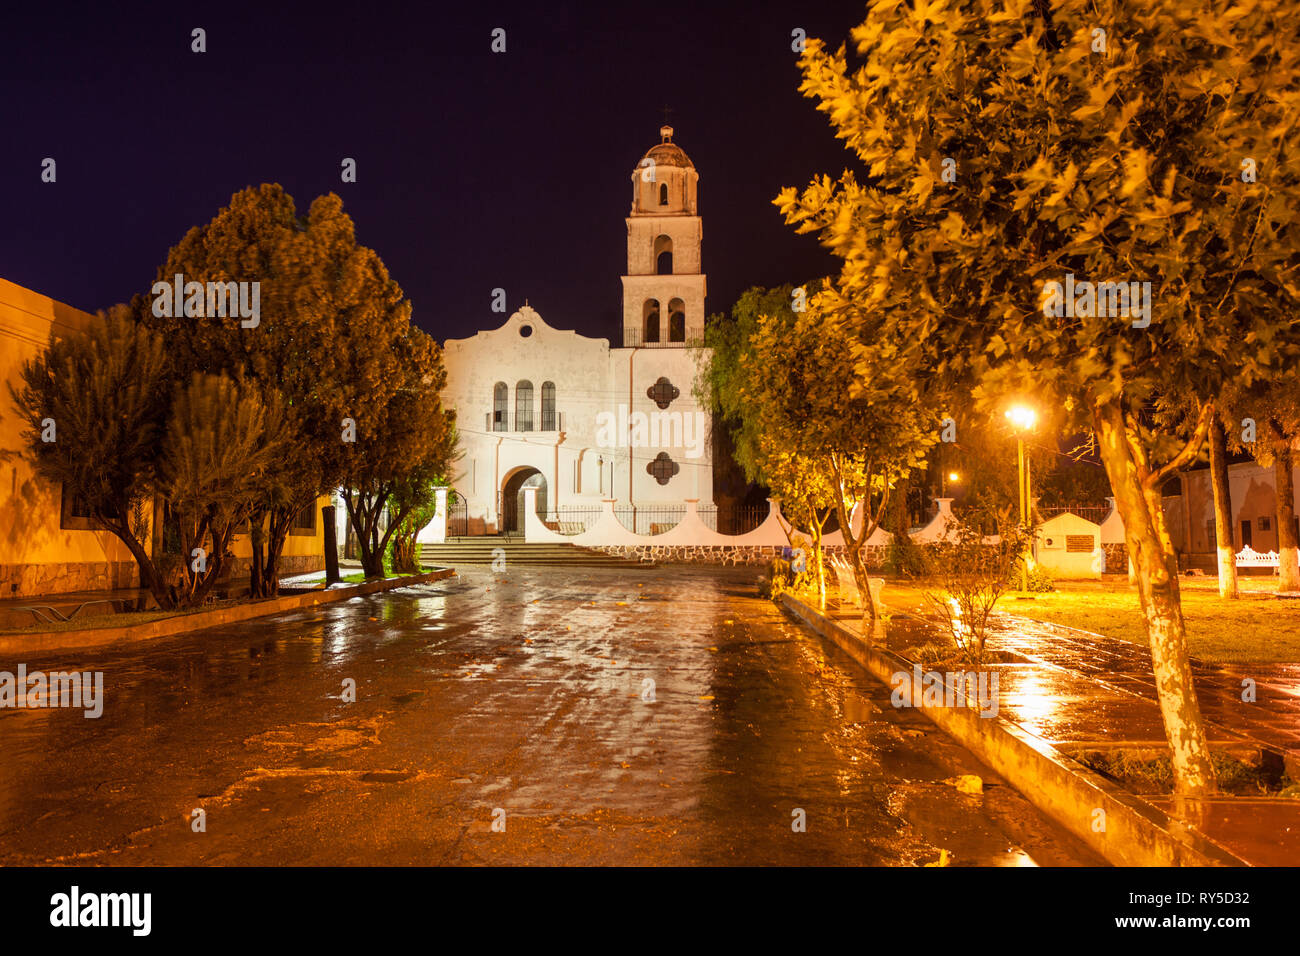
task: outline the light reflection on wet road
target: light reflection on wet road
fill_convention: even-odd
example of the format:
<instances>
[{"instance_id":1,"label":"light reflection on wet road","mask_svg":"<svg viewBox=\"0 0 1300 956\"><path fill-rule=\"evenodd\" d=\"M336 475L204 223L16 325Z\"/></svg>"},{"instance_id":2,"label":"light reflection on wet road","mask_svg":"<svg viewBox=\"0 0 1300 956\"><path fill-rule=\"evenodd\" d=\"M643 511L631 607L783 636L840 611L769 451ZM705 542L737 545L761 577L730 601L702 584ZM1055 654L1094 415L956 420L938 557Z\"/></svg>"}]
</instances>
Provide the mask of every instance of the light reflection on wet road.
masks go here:
<instances>
[{"instance_id":1,"label":"light reflection on wet road","mask_svg":"<svg viewBox=\"0 0 1300 956\"><path fill-rule=\"evenodd\" d=\"M0 710L0 864L774 864L917 865L936 861L944 848L955 866L1100 863L915 712L890 707L888 689L754 595L753 571L564 569L539 567L500 574L463 568L460 578L118 651L52 655L24 661L30 668L104 670L104 717L93 721L72 710ZM982 795L963 795L944 780L968 772L991 782ZM193 809L206 811L206 833L191 832ZM356 681L357 703L341 699L346 678ZM806 812L806 832L791 831L794 810ZM492 831L495 809L504 810L505 832ZM0 659L0 670L15 670L20 660Z\"/></svg>"}]
</instances>

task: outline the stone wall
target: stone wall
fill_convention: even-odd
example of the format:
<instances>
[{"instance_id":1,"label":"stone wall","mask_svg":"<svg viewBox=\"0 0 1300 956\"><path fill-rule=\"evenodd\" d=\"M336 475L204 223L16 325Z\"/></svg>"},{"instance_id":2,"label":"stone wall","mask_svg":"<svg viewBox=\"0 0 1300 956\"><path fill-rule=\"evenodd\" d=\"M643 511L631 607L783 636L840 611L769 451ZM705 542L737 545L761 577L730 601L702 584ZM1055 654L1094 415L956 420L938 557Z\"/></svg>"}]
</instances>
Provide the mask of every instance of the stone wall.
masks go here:
<instances>
[{"instance_id":1,"label":"stone wall","mask_svg":"<svg viewBox=\"0 0 1300 956\"><path fill-rule=\"evenodd\" d=\"M604 546L590 546L593 550L630 559L656 563L719 564L724 565L765 565L782 554L784 546L757 545L751 546L721 545L608 545ZM888 548L871 546L862 549L867 569L880 569ZM843 546L834 545L823 548L825 557L844 552Z\"/></svg>"},{"instance_id":2,"label":"stone wall","mask_svg":"<svg viewBox=\"0 0 1300 956\"><path fill-rule=\"evenodd\" d=\"M39 597L81 591L115 589L131 589L139 586L138 567L134 561L102 562L57 562L33 564L0 564L0 597L6 598Z\"/></svg>"},{"instance_id":3,"label":"stone wall","mask_svg":"<svg viewBox=\"0 0 1300 956\"><path fill-rule=\"evenodd\" d=\"M1105 557L1105 569L1107 573L1127 574L1128 566L1127 546L1123 543L1102 545Z\"/></svg>"},{"instance_id":4,"label":"stone wall","mask_svg":"<svg viewBox=\"0 0 1300 956\"><path fill-rule=\"evenodd\" d=\"M324 570L324 554L292 555L282 554L278 563L280 577L297 575ZM247 582L251 562L251 558L236 557L230 560L218 584Z\"/></svg>"},{"instance_id":5,"label":"stone wall","mask_svg":"<svg viewBox=\"0 0 1300 956\"><path fill-rule=\"evenodd\" d=\"M138 565L133 560L120 562L80 562L25 564L0 564L0 598L41 598L82 591L95 591L140 588ZM279 567L283 576L319 571L325 567L323 554L309 555L281 555ZM246 582L251 558L233 558L220 584Z\"/></svg>"}]
</instances>

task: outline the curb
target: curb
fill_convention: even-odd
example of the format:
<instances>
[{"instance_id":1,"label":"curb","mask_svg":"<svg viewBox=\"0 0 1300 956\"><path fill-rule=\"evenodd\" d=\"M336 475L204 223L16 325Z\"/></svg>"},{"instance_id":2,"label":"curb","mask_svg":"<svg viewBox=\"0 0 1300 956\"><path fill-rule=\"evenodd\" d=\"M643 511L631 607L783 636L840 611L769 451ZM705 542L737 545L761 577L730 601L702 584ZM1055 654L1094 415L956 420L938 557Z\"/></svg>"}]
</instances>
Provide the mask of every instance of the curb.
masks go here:
<instances>
[{"instance_id":1,"label":"curb","mask_svg":"<svg viewBox=\"0 0 1300 956\"><path fill-rule=\"evenodd\" d=\"M57 651L88 648L167 637L284 612L444 579L457 574L453 568L439 568L430 572L281 597L193 614L183 614L135 625L39 633L0 634L0 654L21 654L33 651Z\"/></svg>"},{"instance_id":2,"label":"curb","mask_svg":"<svg viewBox=\"0 0 1300 956\"><path fill-rule=\"evenodd\" d=\"M985 719L970 707L917 707L927 718L1011 784L1036 807L1114 866L1249 866L1246 862L1161 811L1062 753L1046 741L1004 718ZM875 678L890 686L892 674L912 671L913 662L887 649L876 647L786 592L780 602L786 611L849 654ZM1092 831L1094 811L1104 810L1105 831Z\"/></svg>"}]
</instances>

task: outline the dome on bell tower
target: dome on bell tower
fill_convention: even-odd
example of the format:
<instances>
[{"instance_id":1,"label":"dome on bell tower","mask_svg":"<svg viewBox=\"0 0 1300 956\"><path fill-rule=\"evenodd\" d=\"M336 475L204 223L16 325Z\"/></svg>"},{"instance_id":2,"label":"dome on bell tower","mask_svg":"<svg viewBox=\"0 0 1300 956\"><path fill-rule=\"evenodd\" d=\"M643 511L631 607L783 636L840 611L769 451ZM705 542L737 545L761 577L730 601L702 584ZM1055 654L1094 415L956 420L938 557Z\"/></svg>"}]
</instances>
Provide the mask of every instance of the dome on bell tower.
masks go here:
<instances>
[{"instance_id":1,"label":"dome on bell tower","mask_svg":"<svg viewBox=\"0 0 1300 956\"><path fill-rule=\"evenodd\" d=\"M647 151L642 161L638 166L643 167L647 159L652 160L656 166L667 166L685 168L694 168L692 163L681 147L672 142L673 128L667 125L660 127L661 142Z\"/></svg>"},{"instance_id":2,"label":"dome on bell tower","mask_svg":"<svg viewBox=\"0 0 1300 956\"><path fill-rule=\"evenodd\" d=\"M699 177L694 165L682 148L671 140L675 131L671 126L665 125L660 128L661 142L650 148L636 165L631 176L634 188L631 215L682 215L693 216L697 214L697 200L696 185Z\"/></svg>"}]
</instances>

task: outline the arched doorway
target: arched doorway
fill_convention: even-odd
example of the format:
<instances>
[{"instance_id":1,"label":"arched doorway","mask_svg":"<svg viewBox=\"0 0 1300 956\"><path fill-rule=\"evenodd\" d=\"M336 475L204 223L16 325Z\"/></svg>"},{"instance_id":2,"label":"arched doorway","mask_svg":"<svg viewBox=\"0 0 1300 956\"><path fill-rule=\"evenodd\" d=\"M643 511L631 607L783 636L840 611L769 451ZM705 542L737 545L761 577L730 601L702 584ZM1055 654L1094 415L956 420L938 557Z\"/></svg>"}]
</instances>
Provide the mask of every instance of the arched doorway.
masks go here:
<instances>
[{"instance_id":1,"label":"arched doorway","mask_svg":"<svg viewBox=\"0 0 1300 956\"><path fill-rule=\"evenodd\" d=\"M515 470L509 474L503 483L501 509L501 530L508 534L524 534L524 488L537 488L536 501L537 513L544 517L547 513L547 487L545 479L541 472L534 468L526 467Z\"/></svg>"}]
</instances>

